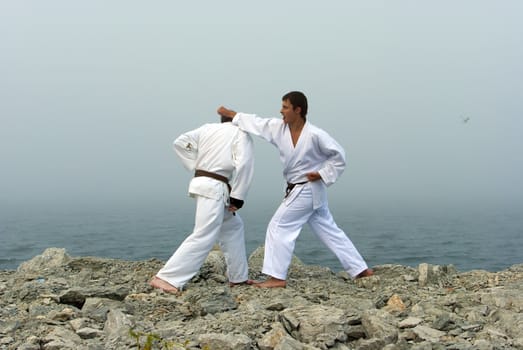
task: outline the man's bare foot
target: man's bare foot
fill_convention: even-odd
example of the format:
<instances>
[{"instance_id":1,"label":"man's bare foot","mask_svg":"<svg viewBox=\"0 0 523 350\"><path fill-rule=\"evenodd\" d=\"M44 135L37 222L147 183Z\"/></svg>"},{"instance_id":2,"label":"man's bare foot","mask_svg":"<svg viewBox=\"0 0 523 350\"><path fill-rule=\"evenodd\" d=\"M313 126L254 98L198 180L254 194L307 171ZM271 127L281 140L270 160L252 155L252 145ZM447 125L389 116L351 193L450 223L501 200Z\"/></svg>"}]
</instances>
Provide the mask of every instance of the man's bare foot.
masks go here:
<instances>
[{"instance_id":1,"label":"man's bare foot","mask_svg":"<svg viewBox=\"0 0 523 350\"><path fill-rule=\"evenodd\" d=\"M247 279L246 281L240 282L229 282L229 287L232 287L242 285L251 285L257 283L253 280Z\"/></svg>"},{"instance_id":2,"label":"man's bare foot","mask_svg":"<svg viewBox=\"0 0 523 350\"><path fill-rule=\"evenodd\" d=\"M368 268L367 268L356 276L355 279L357 279L372 276L374 273L372 269Z\"/></svg>"},{"instance_id":3,"label":"man's bare foot","mask_svg":"<svg viewBox=\"0 0 523 350\"><path fill-rule=\"evenodd\" d=\"M270 278L263 282L255 283L254 286L260 288L285 288L286 286L286 282L285 280L277 279L273 277L270 277Z\"/></svg>"},{"instance_id":4,"label":"man's bare foot","mask_svg":"<svg viewBox=\"0 0 523 350\"><path fill-rule=\"evenodd\" d=\"M161 290L168 293L177 294L179 291L179 289L173 286L167 282L155 276L150 280L149 284L153 287Z\"/></svg>"}]
</instances>

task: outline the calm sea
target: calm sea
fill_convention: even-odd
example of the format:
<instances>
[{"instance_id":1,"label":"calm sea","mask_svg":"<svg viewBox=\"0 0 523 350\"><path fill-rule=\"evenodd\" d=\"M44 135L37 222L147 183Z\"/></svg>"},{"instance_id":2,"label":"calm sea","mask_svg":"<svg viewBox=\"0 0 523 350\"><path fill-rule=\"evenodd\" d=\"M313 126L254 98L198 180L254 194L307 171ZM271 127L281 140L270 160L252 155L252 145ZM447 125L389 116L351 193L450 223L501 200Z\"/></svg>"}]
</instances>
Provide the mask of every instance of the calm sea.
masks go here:
<instances>
[{"instance_id":1,"label":"calm sea","mask_svg":"<svg viewBox=\"0 0 523 350\"><path fill-rule=\"evenodd\" d=\"M434 264L452 264L460 271L479 269L498 271L515 264L523 263L523 224L522 207L512 205L450 208L446 206L416 206L404 207L400 205L351 207L331 203L331 209L338 225L345 230L370 266L384 264L401 264L415 267L422 262ZM95 256L136 260L155 258L166 260L192 229L194 209L193 201L187 198L181 206L174 203L110 204L65 206L61 205L22 206L3 209L0 214L0 269L16 269L20 263L30 259L49 247L63 247L73 256ZM240 212L246 225L246 244L248 255L263 243L266 225L278 203L245 207ZM339 263L331 252L326 249L306 227L297 241L295 253L304 263L326 266L336 271L342 270Z\"/></svg>"}]
</instances>

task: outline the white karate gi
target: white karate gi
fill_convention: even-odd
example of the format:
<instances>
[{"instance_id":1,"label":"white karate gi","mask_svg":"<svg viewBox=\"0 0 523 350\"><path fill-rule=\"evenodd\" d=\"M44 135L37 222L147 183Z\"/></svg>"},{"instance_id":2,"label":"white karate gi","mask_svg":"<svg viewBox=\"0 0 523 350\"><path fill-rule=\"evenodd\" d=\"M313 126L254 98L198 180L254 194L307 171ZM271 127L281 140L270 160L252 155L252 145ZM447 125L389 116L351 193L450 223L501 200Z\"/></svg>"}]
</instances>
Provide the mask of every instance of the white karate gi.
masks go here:
<instances>
[{"instance_id":1,"label":"white karate gi","mask_svg":"<svg viewBox=\"0 0 523 350\"><path fill-rule=\"evenodd\" d=\"M369 267L366 263L349 238L336 224L328 207L326 187L334 183L342 173L345 167L345 154L343 148L325 131L311 124L306 122L295 147L293 144L289 129L281 119L269 118L260 118L253 114L237 113L233 120L233 124L238 125L240 129L263 138L278 148L283 166L283 176L288 183L298 183L307 181L306 173L319 172L322 180L295 186L279 207L273 216L268 226L266 236L264 262L262 272L276 278L285 280L291 261L296 241L304 224L308 223L312 231L336 256L345 270L354 277Z\"/></svg>"},{"instance_id":2,"label":"white karate gi","mask_svg":"<svg viewBox=\"0 0 523 350\"><path fill-rule=\"evenodd\" d=\"M229 190L226 184L213 178L201 176L191 179L188 194L196 199L196 209L194 230L179 247L156 276L180 289L197 273L217 240L226 259L228 280L235 283L246 281L248 277L248 268L245 250L243 222L238 213L234 215L228 211L229 199ZM174 141L173 147L186 169L193 171L197 169L215 173L227 177L232 188L230 197L244 201L252 179L254 166L252 138L231 123L215 123L204 125L192 131L183 134Z\"/></svg>"}]
</instances>

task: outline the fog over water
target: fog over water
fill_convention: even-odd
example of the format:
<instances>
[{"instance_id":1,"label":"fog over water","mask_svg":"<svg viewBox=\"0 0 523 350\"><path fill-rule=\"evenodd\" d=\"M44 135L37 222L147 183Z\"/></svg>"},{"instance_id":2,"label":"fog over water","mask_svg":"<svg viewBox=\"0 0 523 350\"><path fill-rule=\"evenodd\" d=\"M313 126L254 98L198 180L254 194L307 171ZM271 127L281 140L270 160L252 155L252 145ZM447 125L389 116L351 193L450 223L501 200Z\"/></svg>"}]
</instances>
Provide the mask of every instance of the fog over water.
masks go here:
<instances>
[{"instance_id":1,"label":"fog over water","mask_svg":"<svg viewBox=\"0 0 523 350\"><path fill-rule=\"evenodd\" d=\"M301 90L309 97L309 121L331 133L347 151L347 170L329 192L332 209L344 217L348 210L373 210L386 215L399 211L403 214L419 207L449 210L468 207L497 208L522 207L523 197L523 46L521 41L523 4L519 1L441 1L433 3L406 1L363 3L337 0L326 3L280 2L178 2L82 1L0 1L0 211L20 213L31 208L54 210L89 207L119 208L163 205L176 207L191 205L186 196L189 175L174 156L170 143L180 134L204 123L219 121L215 111L220 105L265 116L280 117L281 95L291 90ZM276 149L256 138L256 173L246 205L251 210L272 210L284 187Z\"/></svg>"}]
</instances>

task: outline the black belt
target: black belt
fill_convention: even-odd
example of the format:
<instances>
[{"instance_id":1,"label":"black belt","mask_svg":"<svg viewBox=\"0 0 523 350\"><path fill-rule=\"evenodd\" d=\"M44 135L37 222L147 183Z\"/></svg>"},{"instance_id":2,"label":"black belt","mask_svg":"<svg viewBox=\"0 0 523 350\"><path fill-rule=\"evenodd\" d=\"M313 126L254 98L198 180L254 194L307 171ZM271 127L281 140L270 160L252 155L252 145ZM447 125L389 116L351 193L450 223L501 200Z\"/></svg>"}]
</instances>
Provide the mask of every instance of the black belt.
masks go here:
<instances>
[{"instance_id":1,"label":"black belt","mask_svg":"<svg viewBox=\"0 0 523 350\"><path fill-rule=\"evenodd\" d=\"M285 198L286 198L296 185L302 185L307 183L309 181L304 181L306 182L292 183L287 183L287 187L285 193L286 191Z\"/></svg>"},{"instance_id":2,"label":"black belt","mask_svg":"<svg viewBox=\"0 0 523 350\"><path fill-rule=\"evenodd\" d=\"M201 177L199 176L209 177L225 183L228 187L230 193L231 190L231 186L230 186L228 178L219 174L198 169L195 171L194 177Z\"/></svg>"}]
</instances>

